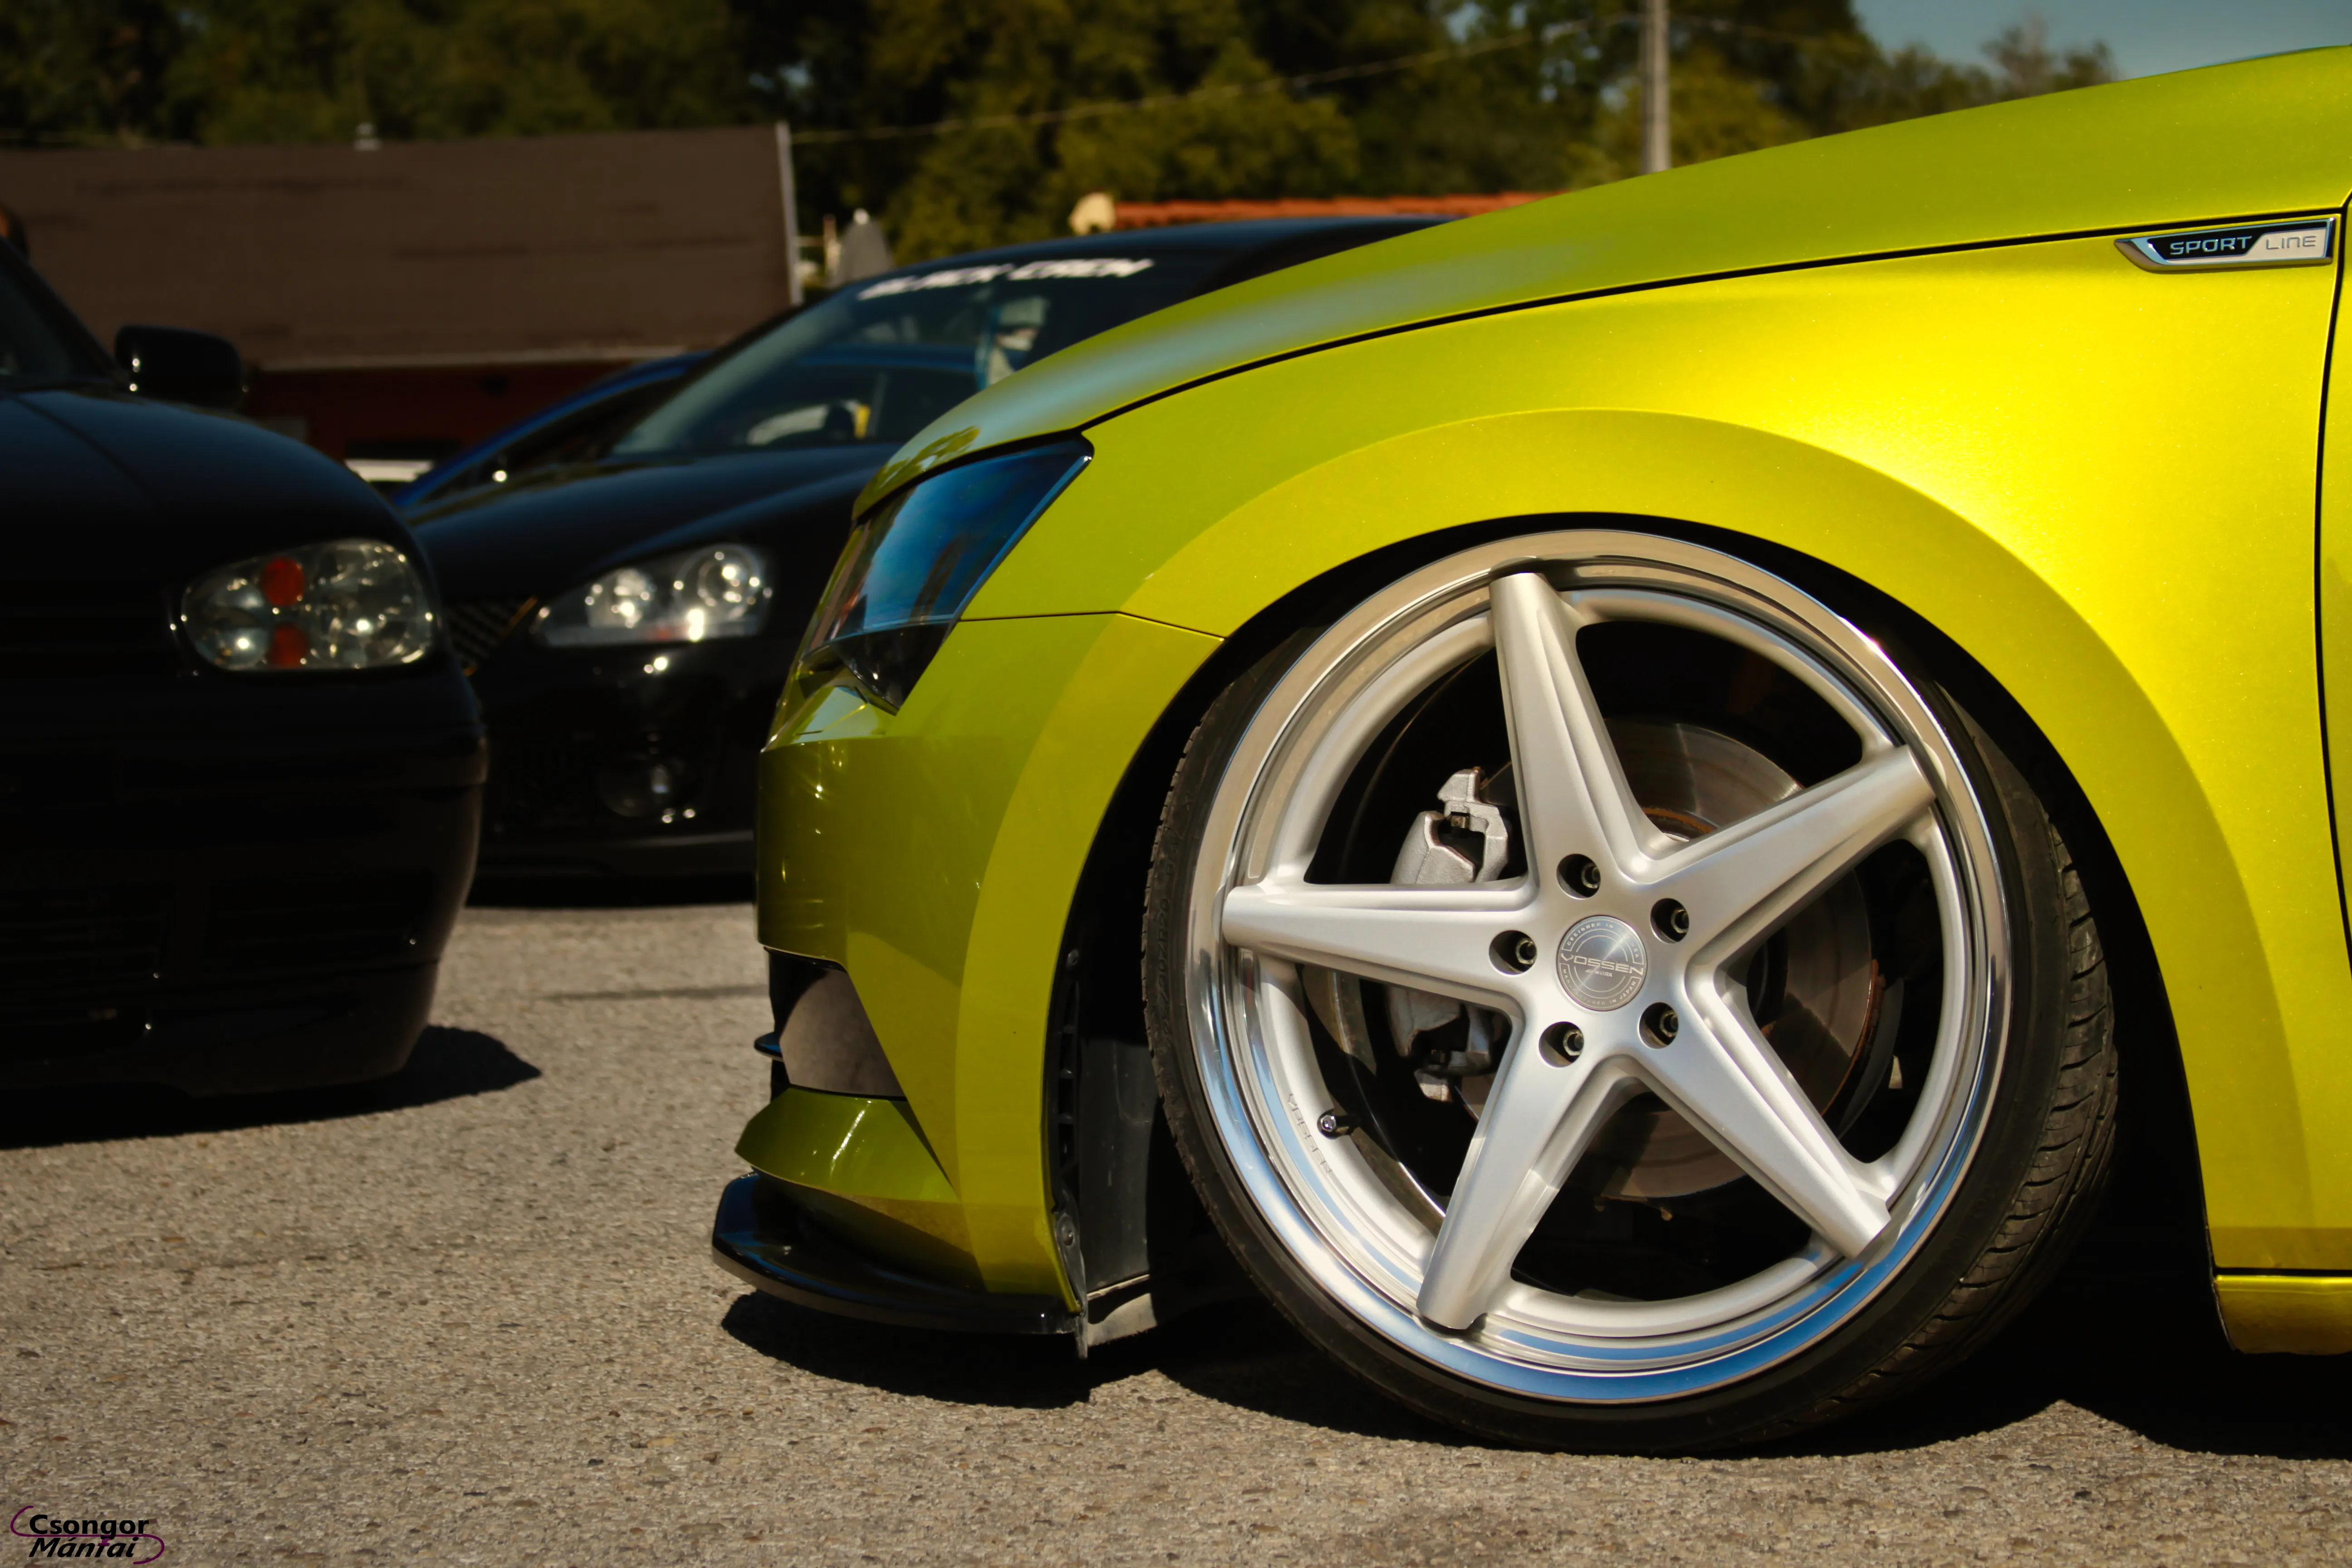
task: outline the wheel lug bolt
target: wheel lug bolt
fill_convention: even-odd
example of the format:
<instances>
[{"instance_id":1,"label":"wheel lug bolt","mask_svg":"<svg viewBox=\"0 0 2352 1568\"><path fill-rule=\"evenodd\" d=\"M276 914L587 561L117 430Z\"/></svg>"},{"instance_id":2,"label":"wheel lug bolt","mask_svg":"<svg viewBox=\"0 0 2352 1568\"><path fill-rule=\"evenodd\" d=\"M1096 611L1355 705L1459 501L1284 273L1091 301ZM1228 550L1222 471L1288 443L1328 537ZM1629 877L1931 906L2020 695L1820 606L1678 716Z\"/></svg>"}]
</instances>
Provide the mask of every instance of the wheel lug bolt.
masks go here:
<instances>
[{"instance_id":1,"label":"wheel lug bolt","mask_svg":"<svg viewBox=\"0 0 2352 1568\"><path fill-rule=\"evenodd\" d=\"M1573 896L1588 899L1597 893L1601 887L1601 876L1598 864L1589 858L1581 855L1573 855L1562 859L1558 868L1558 876L1562 889Z\"/></svg>"},{"instance_id":2,"label":"wheel lug bolt","mask_svg":"<svg viewBox=\"0 0 2352 1568\"><path fill-rule=\"evenodd\" d=\"M1573 1023L1559 1022L1549 1026L1539 1037L1539 1050L1544 1058L1557 1066L1564 1066L1573 1062L1580 1057L1584 1047L1584 1037L1580 1029Z\"/></svg>"},{"instance_id":3,"label":"wheel lug bolt","mask_svg":"<svg viewBox=\"0 0 2352 1568\"><path fill-rule=\"evenodd\" d=\"M1691 924L1687 909L1676 900L1667 898L1657 902L1652 911L1654 926L1660 935L1672 942L1680 942L1688 935Z\"/></svg>"},{"instance_id":4,"label":"wheel lug bolt","mask_svg":"<svg viewBox=\"0 0 2352 1568\"><path fill-rule=\"evenodd\" d=\"M1679 1032L1679 1018L1675 1010L1664 1003L1652 1005L1644 1013L1642 1021L1642 1030L1645 1043L1654 1047L1663 1047L1672 1044Z\"/></svg>"},{"instance_id":5,"label":"wheel lug bolt","mask_svg":"<svg viewBox=\"0 0 2352 1568\"><path fill-rule=\"evenodd\" d=\"M1521 973L1531 968L1540 955L1540 951L1533 938L1522 931L1513 930L1501 932L1490 945L1490 954L1496 966L1506 973Z\"/></svg>"}]
</instances>

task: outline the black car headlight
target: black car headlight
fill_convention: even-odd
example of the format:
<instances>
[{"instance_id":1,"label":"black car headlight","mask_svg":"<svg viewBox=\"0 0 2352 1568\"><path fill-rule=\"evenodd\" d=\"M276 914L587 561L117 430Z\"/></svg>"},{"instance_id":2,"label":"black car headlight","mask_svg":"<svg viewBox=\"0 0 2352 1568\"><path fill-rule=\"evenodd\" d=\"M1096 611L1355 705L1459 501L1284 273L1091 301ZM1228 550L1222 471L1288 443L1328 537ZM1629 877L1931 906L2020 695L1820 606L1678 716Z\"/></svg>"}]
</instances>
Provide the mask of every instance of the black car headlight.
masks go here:
<instances>
[{"instance_id":1,"label":"black car headlight","mask_svg":"<svg viewBox=\"0 0 2352 1568\"><path fill-rule=\"evenodd\" d=\"M940 471L901 490L855 526L803 646L799 667L807 674L844 668L874 700L895 710L903 701L987 576L1091 458L1091 448L1082 440L1069 440L981 459Z\"/></svg>"},{"instance_id":2,"label":"black car headlight","mask_svg":"<svg viewBox=\"0 0 2352 1568\"><path fill-rule=\"evenodd\" d=\"M353 670L408 664L424 657L436 644L436 616L422 575L396 547L378 540L355 539L295 546L227 564L194 580L183 595L180 624L200 658L217 668L236 671Z\"/></svg>"},{"instance_id":3,"label":"black car headlight","mask_svg":"<svg viewBox=\"0 0 2352 1568\"><path fill-rule=\"evenodd\" d=\"M622 567L553 597L540 611L531 626L533 638L549 647L571 647L699 642L755 636L765 625L773 594L764 554L744 544L701 547Z\"/></svg>"}]
</instances>

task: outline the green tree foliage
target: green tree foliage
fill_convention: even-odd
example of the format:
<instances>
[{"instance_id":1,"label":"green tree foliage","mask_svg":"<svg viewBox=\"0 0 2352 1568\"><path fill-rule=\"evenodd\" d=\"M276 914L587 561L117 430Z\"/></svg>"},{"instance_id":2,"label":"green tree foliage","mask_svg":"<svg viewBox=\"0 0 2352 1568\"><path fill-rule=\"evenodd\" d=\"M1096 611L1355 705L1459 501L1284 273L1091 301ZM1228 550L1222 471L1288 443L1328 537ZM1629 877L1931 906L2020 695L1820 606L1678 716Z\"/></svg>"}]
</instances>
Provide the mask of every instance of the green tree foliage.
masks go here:
<instances>
[{"instance_id":1,"label":"green tree foliage","mask_svg":"<svg viewBox=\"0 0 2352 1568\"><path fill-rule=\"evenodd\" d=\"M900 256L933 255L987 243L1060 232L1072 204L1089 188L1212 196L1345 189L1356 171L1355 135L1335 101L1250 89L1274 75L1253 44L1242 0L872 0L871 5L793 6L757 34L789 62L776 77L765 77L779 109L801 123L888 125L1027 115L1219 87L1237 90L1149 110L1037 124L987 125L887 142L804 142L800 164L811 195L824 207L884 209Z\"/></svg>"},{"instance_id":2,"label":"green tree foliage","mask_svg":"<svg viewBox=\"0 0 2352 1568\"><path fill-rule=\"evenodd\" d=\"M102 142L131 145L152 140L187 140L194 128L166 101L165 77L185 41L181 10L167 0L0 0L0 137L21 143L66 144Z\"/></svg>"},{"instance_id":3,"label":"green tree foliage","mask_svg":"<svg viewBox=\"0 0 2352 1568\"><path fill-rule=\"evenodd\" d=\"M200 104L200 135L212 142L317 141L346 139L363 121L391 138L439 138L692 126L750 119L752 110L735 47L735 25L722 0L203 0L189 8L188 44L172 69L172 89L181 101Z\"/></svg>"},{"instance_id":4,"label":"green tree foliage","mask_svg":"<svg viewBox=\"0 0 2352 1568\"><path fill-rule=\"evenodd\" d=\"M1060 232L1080 195L1104 189L1125 200L1559 189L1618 178L1638 168L1638 0L0 0L0 134L43 142L347 141L363 122L387 139L509 135L790 120L801 132L796 162L805 213L878 212L905 259ZM1848 0L1675 0L1673 82L1675 161L1698 161L1828 132L2103 80L2113 75L2104 47L2056 54L2038 24L2021 24L1988 45L1986 67L1883 49L1860 28Z\"/></svg>"},{"instance_id":5,"label":"green tree foliage","mask_svg":"<svg viewBox=\"0 0 2352 1568\"><path fill-rule=\"evenodd\" d=\"M2032 16L2005 30L1984 47L1995 68L1992 74L1976 76L1985 95L1996 100L2008 100L2099 84L2115 79L2112 55L2104 41L2070 49L2060 55L2050 49L2045 23L2037 16Z\"/></svg>"},{"instance_id":6,"label":"green tree foliage","mask_svg":"<svg viewBox=\"0 0 2352 1568\"><path fill-rule=\"evenodd\" d=\"M1639 168L1638 0L986 0L969 7L929 0L737 0L762 100L798 126L860 129L1038 113L1252 82L1277 85L1277 91L1202 98L1095 117L862 141L803 140L799 162L803 195L816 211L880 211L906 258L1055 232L1078 194L1101 188L1127 200L1561 189L1622 177ZM1988 47L1993 68L1950 63L1916 49L1885 51L1861 29L1848 0L1676 0L1673 82L1675 161L1696 162L1815 135L2110 79L2105 47L2054 56L2036 23L2011 29ZM1448 55L1396 69L1401 58ZM1276 79L1323 78L1286 89Z\"/></svg>"},{"instance_id":7,"label":"green tree foliage","mask_svg":"<svg viewBox=\"0 0 2352 1568\"><path fill-rule=\"evenodd\" d=\"M347 142L362 122L392 139L505 135L732 123L760 117L740 58L739 24L724 0L0 0L0 135L37 142L137 144L148 142Z\"/></svg>"}]
</instances>

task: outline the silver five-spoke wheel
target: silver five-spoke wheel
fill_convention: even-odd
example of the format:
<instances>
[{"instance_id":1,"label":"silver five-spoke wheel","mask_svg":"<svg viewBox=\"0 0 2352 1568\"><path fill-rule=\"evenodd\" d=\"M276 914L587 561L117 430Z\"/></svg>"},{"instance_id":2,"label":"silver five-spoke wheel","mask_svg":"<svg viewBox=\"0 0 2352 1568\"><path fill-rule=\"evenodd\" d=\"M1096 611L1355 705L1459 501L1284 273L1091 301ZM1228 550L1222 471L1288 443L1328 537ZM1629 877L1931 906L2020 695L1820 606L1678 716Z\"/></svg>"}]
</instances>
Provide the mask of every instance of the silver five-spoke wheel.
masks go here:
<instances>
[{"instance_id":1,"label":"silver five-spoke wheel","mask_svg":"<svg viewBox=\"0 0 2352 1568\"><path fill-rule=\"evenodd\" d=\"M1295 1316L1324 1318L1391 1390L1466 1424L1549 1435L1581 1413L1714 1403L1838 1342L1912 1268L1968 1181L2018 1044L2016 909L2053 869L2020 870L1982 751L1878 643L1787 582L1720 552L1653 536L1589 532L1528 536L1458 553L1399 581L1238 683L1196 738L1163 832L1150 939L1167 980L1157 1047L1179 1141L1238 1253Z\"/></svg>"}]
</instances>

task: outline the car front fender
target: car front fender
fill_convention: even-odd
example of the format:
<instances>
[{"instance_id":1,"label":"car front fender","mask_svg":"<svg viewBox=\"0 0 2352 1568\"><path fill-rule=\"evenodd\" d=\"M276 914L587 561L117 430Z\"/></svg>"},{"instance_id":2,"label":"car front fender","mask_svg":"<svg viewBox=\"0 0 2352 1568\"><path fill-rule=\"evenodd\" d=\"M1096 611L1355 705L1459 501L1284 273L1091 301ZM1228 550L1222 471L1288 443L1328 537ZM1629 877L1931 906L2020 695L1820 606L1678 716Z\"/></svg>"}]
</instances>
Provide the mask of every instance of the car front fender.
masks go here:
<instances>
[{"instance_id":1,"label":"car front fender","mask_svg":"<svg viewBox=\"0 0 2352 1568\"><path fill-rule=\"evenodd\" d=\"M2314 637L2312 498L2332 271L2322 268L2177 279L2141 272L2103 237L1906 258L1711 283L1497 315L1308 354L1196 388L1089 427L1097 459L1006 561L971 607L976 617L1113 612L1225 637L1295 589L1379 548L1489 520L1609 514L1705 525L1807 555L1890 596L1980 665L2036 725L2086 795L2130 879L2164 976L2190 1093L2215 1258L2223 1268L2352 1268L2352 1047L2340 1026L2352 1002L2330 837Z\"/></svg>"}]
</instances>

